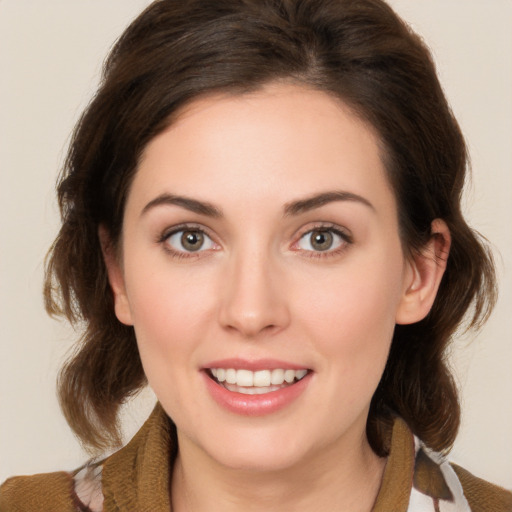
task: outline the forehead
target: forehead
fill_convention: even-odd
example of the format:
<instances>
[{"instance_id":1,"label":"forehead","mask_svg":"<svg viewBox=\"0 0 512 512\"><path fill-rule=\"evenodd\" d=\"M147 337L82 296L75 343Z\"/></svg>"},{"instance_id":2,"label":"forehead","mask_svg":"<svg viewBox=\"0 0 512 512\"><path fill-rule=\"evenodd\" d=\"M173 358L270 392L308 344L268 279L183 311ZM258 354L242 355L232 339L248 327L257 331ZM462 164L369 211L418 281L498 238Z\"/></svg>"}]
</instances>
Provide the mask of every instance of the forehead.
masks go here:
<instances>
[{"instance_id":1,"label":"forehead","mask_svg":"<svg viewBox=\"0 0 512 512\"><path fill-rule=\"evenodd\" d=\"M261 199L273 198L278 203L285 203L292 195L303 196L331 189L343 189L359 195L377 195L391 192L382 161L379 140L373 129L360 119L341 101L323 92L289 84L272 84L255 92L239 95L218 94L196 99L175 116L171 125L148 144L142 156L132 189L142 200L151 200L151 196L163 192L178 193L211 201Z\"/></svg>"}]
</instances>

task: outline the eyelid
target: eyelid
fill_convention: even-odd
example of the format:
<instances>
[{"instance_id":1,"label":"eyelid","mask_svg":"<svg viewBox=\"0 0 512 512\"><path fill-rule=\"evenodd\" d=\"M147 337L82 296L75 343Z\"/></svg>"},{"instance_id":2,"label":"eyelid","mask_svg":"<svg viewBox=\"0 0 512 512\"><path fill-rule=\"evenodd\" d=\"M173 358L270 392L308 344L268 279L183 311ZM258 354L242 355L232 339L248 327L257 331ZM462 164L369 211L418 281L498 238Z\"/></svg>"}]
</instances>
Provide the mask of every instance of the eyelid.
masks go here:
<instances>
[{"instance_id":1,"label":"eyelid","mask_svg":"<svg viewBox=\"0 0 512 512\"><path fill-rule=\"evenodd\" d=\"M323 222L313 222L312 224L308 224L299 229L296 235L296 238L299 239L306 234L316 230L321 231L331 231L341 236L348 241L353 242L353 237L350 231L346 228L334 223L330 222Z\"/></svg>"}]
</instances>

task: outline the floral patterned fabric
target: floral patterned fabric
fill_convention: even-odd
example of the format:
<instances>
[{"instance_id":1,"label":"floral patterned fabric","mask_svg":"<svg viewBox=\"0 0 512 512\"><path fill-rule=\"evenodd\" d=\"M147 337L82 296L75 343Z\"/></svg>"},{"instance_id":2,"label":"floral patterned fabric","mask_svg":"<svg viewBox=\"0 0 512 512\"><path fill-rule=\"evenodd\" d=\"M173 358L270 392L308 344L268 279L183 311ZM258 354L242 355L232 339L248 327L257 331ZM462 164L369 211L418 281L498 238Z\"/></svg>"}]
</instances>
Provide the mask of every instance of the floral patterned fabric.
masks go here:
<instances>
[{"instance_id":1,"label":"floral patterned fabric","mask_svg":"<svg viewBox=\"0 0 512 512\"><path fill-rule=\"evenodd\" d=\"M132 440L122 449L100 462L90 463L71 474L63 472L11 478L0 487L0 512L39 512L43 511L76 512L171 512L171 502L169 487L172 468L177 448L175 444L176 434L174 427L161 407L157 405L151 416ZM512 493L475 477L463 469L446 461L442 456L430 450L418 439L414 437L403 420L396 418L390 438L390 450L380 490L371 512L512 512Z\"/></svg>"},{"instance_id":2,"label":"floral patterned fabric","mask_svg":"<svg viewBox=\"0 0 512 512\"><path fill-rule=\"evenodd\" d=\"M461 484L453 468L443 457L427 448L415 437L415 459L413 481L408 509L407 512L471 512Z\"/></svg>"},{"instance_id":3,"label":"floral patterned fabric","mask_svg":"<svg viewBox=\"0 0 512 512\"><path fill-rule=\"evenodd\" d=\"M412 484L407 512L472 512L465 497L462 486L454 470L448 462L437 453L430 450L417 438L413 437L415 455L411 480ZM84 512L103 512L103 500L101 480L102 472L102 465L91 465L83 468L75 474L74 478L77 503L77 511Z\"/></svg>"},{"instance_id":4,"label":"floral patterned fabric","mask_svg":"<svg viewBox=\"0 0 512 512\"><path fill-rule=\"evenodd\" d=\"M454 468L439 454L429 449L416 437L412 435L404 421L396 419L391 438L391 448L381 488L372 512L472 512L461 483ZM103 512L102 480L102 465L92 465L84 468L75 475L75 493L81 505L76 509L82 512ZM502 509L512 511L512 494L510 494L511 508ZM497 508L489 508L489 512L498 512Z\"/></svg>"}]
</instances>

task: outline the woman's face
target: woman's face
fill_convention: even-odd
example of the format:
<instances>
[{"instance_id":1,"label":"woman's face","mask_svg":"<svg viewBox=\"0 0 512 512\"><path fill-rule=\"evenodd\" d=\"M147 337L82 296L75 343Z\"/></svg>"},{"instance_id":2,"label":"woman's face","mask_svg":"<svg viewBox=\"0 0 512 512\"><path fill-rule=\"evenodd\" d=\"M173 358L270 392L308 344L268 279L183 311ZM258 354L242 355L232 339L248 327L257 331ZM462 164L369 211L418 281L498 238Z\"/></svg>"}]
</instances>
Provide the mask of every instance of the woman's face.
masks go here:
<instances>
[{"instance_id":1,"label":"woman's face","mask_svg":"<svg viewBox=\"0 0 512 512\"><path fill-rule=\"evenodd\" d=\"M209 97L192 103L170 127L149 142L127 199L122 240L122 266L109 268L119 320L134 326L145 373L162 406L177 425L181 450L202 454L228 467L253 469L284 469L314 458L334 456L367 442L364 434L369 405L384 368L395 323L400 318L415 271L404 257L398 232L396 202L385 173L374 133L342 104L324 93L290 85L272 85L250 95Z\"/></svg>"}]
</instances>

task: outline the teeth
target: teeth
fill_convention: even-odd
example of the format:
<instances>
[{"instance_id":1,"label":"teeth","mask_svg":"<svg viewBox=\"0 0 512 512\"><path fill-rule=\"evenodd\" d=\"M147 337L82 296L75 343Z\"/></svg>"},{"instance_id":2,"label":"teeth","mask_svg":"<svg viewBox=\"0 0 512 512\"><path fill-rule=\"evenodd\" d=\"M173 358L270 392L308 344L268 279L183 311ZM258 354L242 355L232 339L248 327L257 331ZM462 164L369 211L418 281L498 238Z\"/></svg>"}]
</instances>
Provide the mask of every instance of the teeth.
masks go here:
<instances>
[{"instance_id":1,"label":"teeth","mask_svg":"<svg viewBox=\"0 0 512 512\"><path fill-rule=\"evenodd\" d=\"M271 375L271 384L275 385L279 385L283 383L284 381L284 375L285 371L281 369L273 369Z\"/></svg>"},{"instance_id":2,"label":"teeth","mask_svg":"<svg viewBox=\"0 0 512 512\"><path fill-rule=\"evenodd\" d=\"M253 395L263 394L267 393L281 389L281 386L276 386L278 385L273 386L263 387L245 387L229 384L224 385L228 390L244 394Z\"/></svg>"},{"instance_id":3,"label":"teeth","mask_svg":"<svg viewBox=\"0 0 512 512\"><path fill-rule=\"evenodd\" d=\"M295 377L295 371L291 370L286 370L284 373L284 380L288 383L292 383Z\"/></svg>"},{"instance_id":4,"label":"teeth","mask_svg":"<svg viewBox=\"0 0 512 512\"><path fill-rule=\"evenodd\" d=\"M262 371L258 371L254 372L254 380L253 378L254 384L252 384L256 387L266 387L270 386L271 382L271 371L267 370L260 370Z\"/></svg>"},{"instance_id":5,"label":"teeth","mask_svg":"<svg viewBox=\"0 0 512 512\"><path fill-rule=\"evenodd\" d=\"M248 370L240 369L236 371L236 382L235 382L238 386L251 387L253 386L254 377L254 373Z\"/></svg>"},{"instance_id":6,"label":"teeth","mask_svg":"<svg viewBox=\"0 0 512 512\"><path fill-rule=\"evenodd\" d=\"M285 383L290 384L305 377L307 373L306 369L295 370L289 369L280 369L252 371L245 369L240 369L236 370L231 368L226 369L222 368L212 368L210 371L212 376L220 383L224 383L228 389L233 388L234 386L242 388L252 388L241 391L250 394L257 394L263 392L267 392L276 390Z\"/></svg>"},{"instance_id":7,"label":"teeth","mask_svg":"<svg viewBox=\"0 0 512 512\"><path fill-rule=\"evenodd\" d=\"M225 372L226 379L225 379L228 384L236 384L237 378L237 371L233 369L227 369Z\"/></svg>"}]
</instances>

